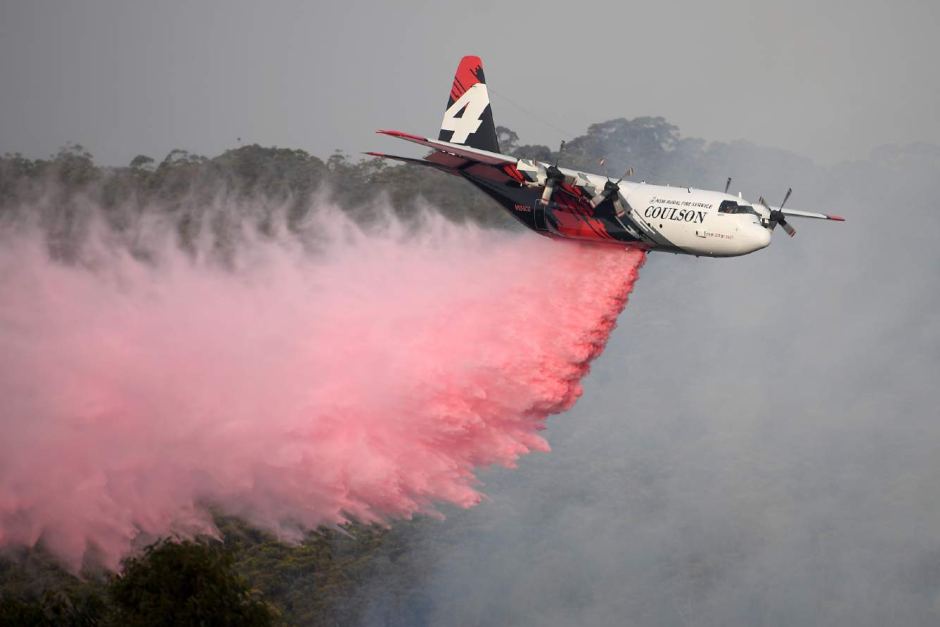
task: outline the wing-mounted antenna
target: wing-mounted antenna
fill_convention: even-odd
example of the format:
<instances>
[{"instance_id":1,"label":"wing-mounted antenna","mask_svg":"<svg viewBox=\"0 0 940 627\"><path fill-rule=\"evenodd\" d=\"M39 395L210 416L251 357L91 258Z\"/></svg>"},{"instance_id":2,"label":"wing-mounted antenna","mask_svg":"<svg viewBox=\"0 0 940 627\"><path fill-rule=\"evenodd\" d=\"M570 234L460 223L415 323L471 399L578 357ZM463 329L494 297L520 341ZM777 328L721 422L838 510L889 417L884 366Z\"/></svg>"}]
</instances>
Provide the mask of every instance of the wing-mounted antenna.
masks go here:
<instances>
[{"instance_id":1,"label":"wing-mounted antenna","mask_svg":"<svg viewBox=\"0 0 940 627\"><path fill-rule=\"evenodd\" d=\"M557 184L564 181L565 177L558 167L558 162L563 151L566 142L562 140L558 151L556 155L555 163L547 167L545 171L545 186L539 202L545 207L550 203Z\"/></svg>"}]
</instances>

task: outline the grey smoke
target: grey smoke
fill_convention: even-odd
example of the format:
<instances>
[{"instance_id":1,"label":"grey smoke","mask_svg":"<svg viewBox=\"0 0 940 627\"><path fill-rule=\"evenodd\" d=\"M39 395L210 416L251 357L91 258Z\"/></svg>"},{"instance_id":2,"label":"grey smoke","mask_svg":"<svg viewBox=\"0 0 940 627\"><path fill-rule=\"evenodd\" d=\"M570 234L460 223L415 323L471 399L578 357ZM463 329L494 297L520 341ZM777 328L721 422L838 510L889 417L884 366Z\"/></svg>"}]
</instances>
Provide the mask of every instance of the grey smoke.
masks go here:
<instances>
[{"instance_id":1,"label":"grey smoke","mask_svg":"<svg viewBox=\"0 0 940 627\"><path fill-rule=\"evenodd\" d=\"M370 584L366 624L557 625L933 625L940 621L940 302L939 208L931 189L940 170L940 147L918 145L877 150L871 159L828 169L797 160L809 185L794 193L793 206L845 214L845 224L800 221L793 241L778 232L770 249L744 258L718 261L653 253L605 354L598 360L576 409L549 422L548 436L554 451L525 460L517 471L494 470L485 475L490 500L470 512L451 512L447 522L425 524L408 549L421 557L423 568L384 567ZM784 169L755 173L785 183L800 173ZM739 170L755 169L753 159L736 163ZM736 167L731 159L715 166Z\"/></svg>"}]
</instances>

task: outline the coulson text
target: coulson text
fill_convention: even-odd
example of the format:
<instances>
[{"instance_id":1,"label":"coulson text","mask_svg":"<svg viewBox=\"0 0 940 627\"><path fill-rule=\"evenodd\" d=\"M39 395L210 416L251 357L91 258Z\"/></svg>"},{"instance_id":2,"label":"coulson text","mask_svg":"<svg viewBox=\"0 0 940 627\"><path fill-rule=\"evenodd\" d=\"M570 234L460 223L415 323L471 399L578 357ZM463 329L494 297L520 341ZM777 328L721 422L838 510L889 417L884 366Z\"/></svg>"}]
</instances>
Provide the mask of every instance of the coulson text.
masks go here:
<instances>
[{"instance_id":1,"label":"coulson text","mask_svg":"<svg viewBox=\"0 0 940 627\"><path fill-rule=\"evenodd\" d=\"M703 223L706 212L684 208L674 207L664 207L650 205L644 212L644 216L648 218L663 219L693 223Z\"/></svg>"}]
</instances>

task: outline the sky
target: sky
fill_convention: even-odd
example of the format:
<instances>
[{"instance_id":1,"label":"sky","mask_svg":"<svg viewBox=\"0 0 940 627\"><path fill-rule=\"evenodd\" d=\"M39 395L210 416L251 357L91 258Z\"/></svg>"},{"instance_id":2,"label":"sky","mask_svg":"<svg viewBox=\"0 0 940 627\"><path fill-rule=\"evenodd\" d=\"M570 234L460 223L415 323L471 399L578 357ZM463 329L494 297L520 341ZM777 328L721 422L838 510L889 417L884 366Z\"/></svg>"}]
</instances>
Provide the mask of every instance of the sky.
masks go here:
<instances>
[{"instance_id":1,"label":"sky","mask_svg":"<svg viewBox=\"0 0 940 627\"><path fill-rule=\"evenodd\" d=\"M372 136L378 127L435 135L458 58L471 53L483 58L497 123L516 130L524 142L551 144L583 132L590 123L618 117L663 115L687 136L722 142L739 139L793 151L823 163L863 158L880 144L940 143L940 74L934 66L940 55L940 4L929 0L877 1L703 2L447 2L406 0L398 2L223 1L0 0L0 151L45 157L67 143L82 143L105 165L121 165L140 153L160 158L176 147L209 156L246 142L300 148L325 157L337 148L350 153L390 149L389 139Z\"/></svg>"}]
</instances>

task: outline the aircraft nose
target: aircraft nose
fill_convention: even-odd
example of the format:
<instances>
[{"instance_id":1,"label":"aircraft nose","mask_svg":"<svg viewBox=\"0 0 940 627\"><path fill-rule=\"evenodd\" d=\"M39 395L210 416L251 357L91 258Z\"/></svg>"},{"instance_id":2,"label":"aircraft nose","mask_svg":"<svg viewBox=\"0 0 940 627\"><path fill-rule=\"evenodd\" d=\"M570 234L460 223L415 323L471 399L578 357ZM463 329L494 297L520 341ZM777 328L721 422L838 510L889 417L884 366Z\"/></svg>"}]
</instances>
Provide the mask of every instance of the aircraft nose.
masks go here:
<instances>
[{"instance_id":1,"label":"aircraft nose","mask_svg":"<svg viewBox=\"0 0 940 627\"><path fill-rule=\"evenodd\" d=\"M771 242L771 230L762 226L755 225L752 231L751 237L755 247L755 250L766 248Z\"/></svg>"}]
</instances>

